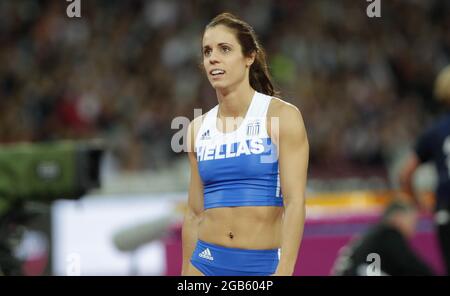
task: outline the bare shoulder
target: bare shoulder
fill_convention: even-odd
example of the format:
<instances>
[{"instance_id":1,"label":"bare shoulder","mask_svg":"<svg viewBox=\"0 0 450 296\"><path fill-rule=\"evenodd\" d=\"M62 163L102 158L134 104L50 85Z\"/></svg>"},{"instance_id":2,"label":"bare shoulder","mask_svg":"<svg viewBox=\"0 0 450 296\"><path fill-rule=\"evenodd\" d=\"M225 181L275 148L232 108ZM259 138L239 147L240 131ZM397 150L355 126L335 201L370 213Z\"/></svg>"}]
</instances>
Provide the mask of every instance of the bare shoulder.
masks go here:
<instances>
[{"instance_id":1,"label":"bare shoulder","mask_svg":"<svg viewBox=\"0 0 450 296\"><path fill-rule=\"evenodd\" d=\"M201 126L202 123L207 113L200 115L196 117L191 121L189 125L189 129L193 135L196 135Z\"/></svg>"},{"instance_id":2,"label":"bare shoulder","mask_svg":"<svg viewBox=\"0 0 450 296\"><path fill-rule=\"evenodd\" d=\"M300 110L294 105L279 98L273 97L270 103L268 111L268 117L271 118L275 117L280 119L281 126L286 126L296 125L300 123L303 125L303 119Z\"/></svg>"},{"instance_id":3,"label":"bare shoulder","mask_svg":"<svg viewBox=\"0 0 450 296\"><path fill-rule=\"evenodd\" d=\"M207 113L195 117L190 123L189 123L187 132L188 148L188 152L193 152L195 149L195 140L199 131L203 121Z\"/></svg>"},{"instance_id":4,"label":"bare shoulder","mask_svg":"<svg viewBox=\"0 0 450 296\"><path fill-rule=\"evenodd\" d=\"M207 112L196 117L190 122L189 126L189 130L191 134L191 136L196 136L204 120L208 114L214 110L217 106L216 106L207 111Z\"/></svg>"}]
</instances>

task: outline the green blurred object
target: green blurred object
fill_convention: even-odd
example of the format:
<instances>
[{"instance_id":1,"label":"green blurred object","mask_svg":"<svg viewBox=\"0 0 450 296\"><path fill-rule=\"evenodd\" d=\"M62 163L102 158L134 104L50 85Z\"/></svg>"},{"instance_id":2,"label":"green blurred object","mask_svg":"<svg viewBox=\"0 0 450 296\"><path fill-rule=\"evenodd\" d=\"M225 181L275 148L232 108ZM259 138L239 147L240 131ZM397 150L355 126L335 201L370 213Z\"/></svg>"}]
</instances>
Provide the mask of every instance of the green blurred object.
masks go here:
<instances>
[{"instance_id":1,"label":"green blurred object","mask_svg":"<svg viewBox=\"0 0 450 296\"><path fill-rule=\"evenodd\" d=\"M7 208L9 204L18 200L51 201L57 199L77 199L87 191L100 185L99 174L99 165L102 149L100 141L86 142L62 141L60 142L38 143L23 143L11 145L0 146L0 215Z\"/></svg>"},{"instance_id":2,"label":"green blurred object","mask_svg":"<svg viewBox=\"0 0 450 296\"><path fill-rule=\"evenodd\" d=\"M20 143L0 146L0 275L22 275L22 262L14 255L14 251L20 241L22 231L31 220L43 214L36 205L48 205L53 201L59 199L79 199L88 191L100 186L100 161L103 150L103 143L97 140L82 142L66 141L39 143Z\"/></svg>"},{"instance_id":3,"label":"green blurred object","mask_svg":"<svg viewBox=\"0 0 450 296\"><path fill-rule=\"evenodd\" d=\"M295 83L296 71L295 61L284 55L279 53L274 56L271 62L271 68L272 74L275 80L282 84L286 84L291 85Z\"/></svg>"}]
</instances>

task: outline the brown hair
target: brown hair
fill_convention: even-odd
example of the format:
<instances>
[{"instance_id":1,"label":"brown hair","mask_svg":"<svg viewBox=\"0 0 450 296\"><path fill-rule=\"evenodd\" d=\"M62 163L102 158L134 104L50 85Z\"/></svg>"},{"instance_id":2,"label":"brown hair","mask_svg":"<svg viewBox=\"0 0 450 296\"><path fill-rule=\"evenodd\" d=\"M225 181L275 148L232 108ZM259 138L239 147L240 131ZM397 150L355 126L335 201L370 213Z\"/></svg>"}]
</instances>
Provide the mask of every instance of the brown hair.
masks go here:
<instances>
[{"instance_id":1,"label":"brown hair","mask_svg":"<svg viewBox=\"0 0 450 296\"><path fill-rule=\"evenodd\" d=\"M250 85L257 91L272 96L280 93L274 89L274 86L270 75L268 69L265 52L258 40L255 32L251 26L231 13L221 13L214 18L205 28L205 32L209 28L219 25L223 25L233 30L236 34L236 36L242 48L242 52L244 56L249 57L254 51L256 54L255 60L250 68L249 79Z\"/></svg>"}]
</instances>

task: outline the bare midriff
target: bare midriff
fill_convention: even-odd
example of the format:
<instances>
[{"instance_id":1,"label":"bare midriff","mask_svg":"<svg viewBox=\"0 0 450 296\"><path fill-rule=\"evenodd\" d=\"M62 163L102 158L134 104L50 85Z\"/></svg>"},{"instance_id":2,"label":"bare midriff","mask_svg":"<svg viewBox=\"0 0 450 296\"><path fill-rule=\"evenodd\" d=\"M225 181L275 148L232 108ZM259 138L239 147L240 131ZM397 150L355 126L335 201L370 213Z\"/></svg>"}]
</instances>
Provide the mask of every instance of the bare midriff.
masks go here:
<instances>
[{"instance_id":1,"label":"bare midriff","mask_svg":"<svg viewBox=\"0 0 450 296\"><path fill-rule=\"evenodd\" d=\"M230 248L253 249L263 250L264 249L275 249L280 247L281 241L281 224L283 211L283 207L267 206L246 206L244 207L224 207L208 209L204 211L199 227L198 236L200 240L210 243Z\"/></svg>"}]
</instances>

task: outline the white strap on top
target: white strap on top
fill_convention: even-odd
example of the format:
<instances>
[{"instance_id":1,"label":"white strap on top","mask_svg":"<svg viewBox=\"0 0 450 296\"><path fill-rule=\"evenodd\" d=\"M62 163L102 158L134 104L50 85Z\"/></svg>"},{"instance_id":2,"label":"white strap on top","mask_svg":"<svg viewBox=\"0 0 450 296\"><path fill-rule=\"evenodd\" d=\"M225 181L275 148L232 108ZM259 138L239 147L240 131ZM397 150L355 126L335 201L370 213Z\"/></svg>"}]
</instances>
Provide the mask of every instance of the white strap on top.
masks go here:
<instances>
[{"instance_id":1,"label":"white strap on top","mask_svg":"<svg viewBox=\"0 0 450 296\"><path fill-rule=\"evenodd\" d=\"M210 133L213 133L214 129L210 128L215 126L218 109L218 105L217 105L211 109L205 115L202 122L195 139L195 147L199 141L201 137L206 131L210 130Z\"/></svg>"},{"instance_id":2,"label":"white strap on top","mask_svg":"<svg viewBox=\"0 0 450 296\"><path fill-rule=\"evenodd\" d=\"M224 136L225 138L246 137L246 125L255 120L259 120L261 125L261 130L260 137L268 137L266 126L267 113L272 97L258 92L256 92L252 100L248 110L244 119L241 123L239 127L233 132L226 133L222 133L216 129L217 119L219 104L214 107L206 114L201 126L196 137L196 146L200 138L203 134L209 130L209 133L211 137L217 134Z\"/></svg>"},{"instance_id":3,"label":"white strap on top","mask_svg":"<svg viewBox=\"0 0 450 296\"><path fill-rule=\"evenodd\" d=\"M267 115L267 111L270 103L271 97L263 94L261 93L257 93L257 95L255 98L256 101L252 109L250 113L249 111L248 117L259 118L264 117Z\"/></svg>"},{"instance_id":4,"label":"white strap on top","mask_svg":"<svg viewBox=\"0 0 450 296\"><path fill-rule=\"evenodd\" d=\"M261 93L258 93L257 100L252 111L252 114L249 114L248 121L257 120L260 122L261 130L259 137L265 138L268 137L267 129L266 127L267 117L267 113L272 97Z\"/></svg>"}]
</instances>

